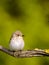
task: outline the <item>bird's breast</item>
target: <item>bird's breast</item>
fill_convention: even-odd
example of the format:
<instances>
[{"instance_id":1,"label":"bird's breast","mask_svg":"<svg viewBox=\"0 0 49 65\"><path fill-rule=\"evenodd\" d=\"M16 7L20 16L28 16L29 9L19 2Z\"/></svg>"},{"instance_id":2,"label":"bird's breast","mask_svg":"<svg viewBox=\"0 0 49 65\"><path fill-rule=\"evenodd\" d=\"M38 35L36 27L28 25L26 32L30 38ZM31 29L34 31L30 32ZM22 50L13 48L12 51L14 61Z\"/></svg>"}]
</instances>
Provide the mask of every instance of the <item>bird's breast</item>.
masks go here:
<instances>
[{"instance_id":1,"label":"bird's breast","mask_svg":"<svg viewBox=\"0 0 49 65\"><path fill-rule=\"evenodd\" d=\"M21 38L15 38L11 40L10 44L10 48L13 50L22 50L24 46L24 40Z\"/></svg>"}]
</instances>

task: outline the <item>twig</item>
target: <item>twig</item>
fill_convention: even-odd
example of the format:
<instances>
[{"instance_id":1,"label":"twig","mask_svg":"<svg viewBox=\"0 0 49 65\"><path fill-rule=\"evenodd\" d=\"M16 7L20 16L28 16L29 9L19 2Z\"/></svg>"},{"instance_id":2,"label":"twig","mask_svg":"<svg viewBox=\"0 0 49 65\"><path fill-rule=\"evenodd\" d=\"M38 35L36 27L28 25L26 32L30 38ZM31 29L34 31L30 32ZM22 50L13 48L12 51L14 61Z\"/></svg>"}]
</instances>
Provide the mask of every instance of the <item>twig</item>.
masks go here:
<instances>
[{"instance_id":1,"label":"twig","mask_svg":"<svg viewBox=\"0 0 49 65\"><path fill-rule=\"evenodd\" d=\"M1 46L0 47L0 51L2 51L8 54L9 55L14 56L12 57L24 58L34 57L37 56L35 57L47 56L49 57L49 53L47 53L43 50L39 49L37 50L33 49L35 50L25 50L19 51L13 52L15 51L10 51L10 50Z\"/></svg>"}]
</instances>

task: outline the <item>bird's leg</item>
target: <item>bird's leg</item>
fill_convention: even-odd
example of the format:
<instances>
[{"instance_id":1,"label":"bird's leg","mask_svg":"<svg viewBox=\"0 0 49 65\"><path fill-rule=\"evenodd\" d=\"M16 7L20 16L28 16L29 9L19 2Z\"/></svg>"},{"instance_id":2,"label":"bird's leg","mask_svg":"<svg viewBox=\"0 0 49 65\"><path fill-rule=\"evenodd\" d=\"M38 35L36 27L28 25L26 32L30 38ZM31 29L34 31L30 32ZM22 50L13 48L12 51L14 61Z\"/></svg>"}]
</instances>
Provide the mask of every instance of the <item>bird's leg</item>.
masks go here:
<instances>
[{"instance_id":1,"label":"bird's leg","mask_svg":"<svg viewBox=\"0 0 49 65\"><path fill-rule=\"evenodd\" d=\"M22 50L19 50L20 53Z\"/></svg>"},{"instance_id":2,"label":"bird's leg","mask_svg":"<svg viewBox=\"0 0 49 65\"><path fill-rule=\"evenodd\" d=\"M14 56L19 56L22 50L16 50L18 51L14 51Z\"/></svg>"}]
</instances>

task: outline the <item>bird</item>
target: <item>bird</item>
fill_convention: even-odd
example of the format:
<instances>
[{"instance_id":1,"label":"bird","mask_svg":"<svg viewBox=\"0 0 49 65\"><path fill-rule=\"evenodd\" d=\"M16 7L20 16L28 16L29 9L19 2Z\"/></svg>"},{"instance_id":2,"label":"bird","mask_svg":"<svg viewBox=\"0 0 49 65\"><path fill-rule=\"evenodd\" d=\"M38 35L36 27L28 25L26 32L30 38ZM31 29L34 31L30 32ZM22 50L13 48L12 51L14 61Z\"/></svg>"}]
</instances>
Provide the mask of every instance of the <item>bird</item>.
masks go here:
<instances>
[{"instance_id":1,"label":"bird","mask_svg":"<svg viewBox=\"0 0 49 65\"><path fill-rule=\"evenodd\" d=\"M17 31L13 33L10 39L10 41L9 46L11 51L18 51L23 49L24 47L24 39L23 38L24 34L22 34L22 32L18 30Z\"/></svg>"}]
</instances>

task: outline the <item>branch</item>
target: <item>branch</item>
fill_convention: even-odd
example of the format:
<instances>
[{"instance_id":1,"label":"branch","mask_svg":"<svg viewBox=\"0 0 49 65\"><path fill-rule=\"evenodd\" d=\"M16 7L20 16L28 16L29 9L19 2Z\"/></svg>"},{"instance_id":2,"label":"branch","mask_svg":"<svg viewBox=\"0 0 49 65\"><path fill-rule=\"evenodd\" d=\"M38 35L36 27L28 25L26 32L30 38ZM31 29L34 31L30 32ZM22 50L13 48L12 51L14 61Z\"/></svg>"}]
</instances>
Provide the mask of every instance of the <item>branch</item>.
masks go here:
<instances>
[{"instance_id":1,"label":"branch","mask_svg":"<svg viewBox=\"0 0 49 65\"><path fill-rule=\"evenodd\" d=\"M48 53L43 50L40 49L36 50L38 49L31 50L27 50L17 51L15 52L8 49L1 46L0 47L0 51L7 53L9 55L13 56L14 57L25 58L29 57L27 58L32 57L36 57L34 56L38 57L43 56L48 56L49 58L49 53Z\"/></svg>"}]
</instances>

